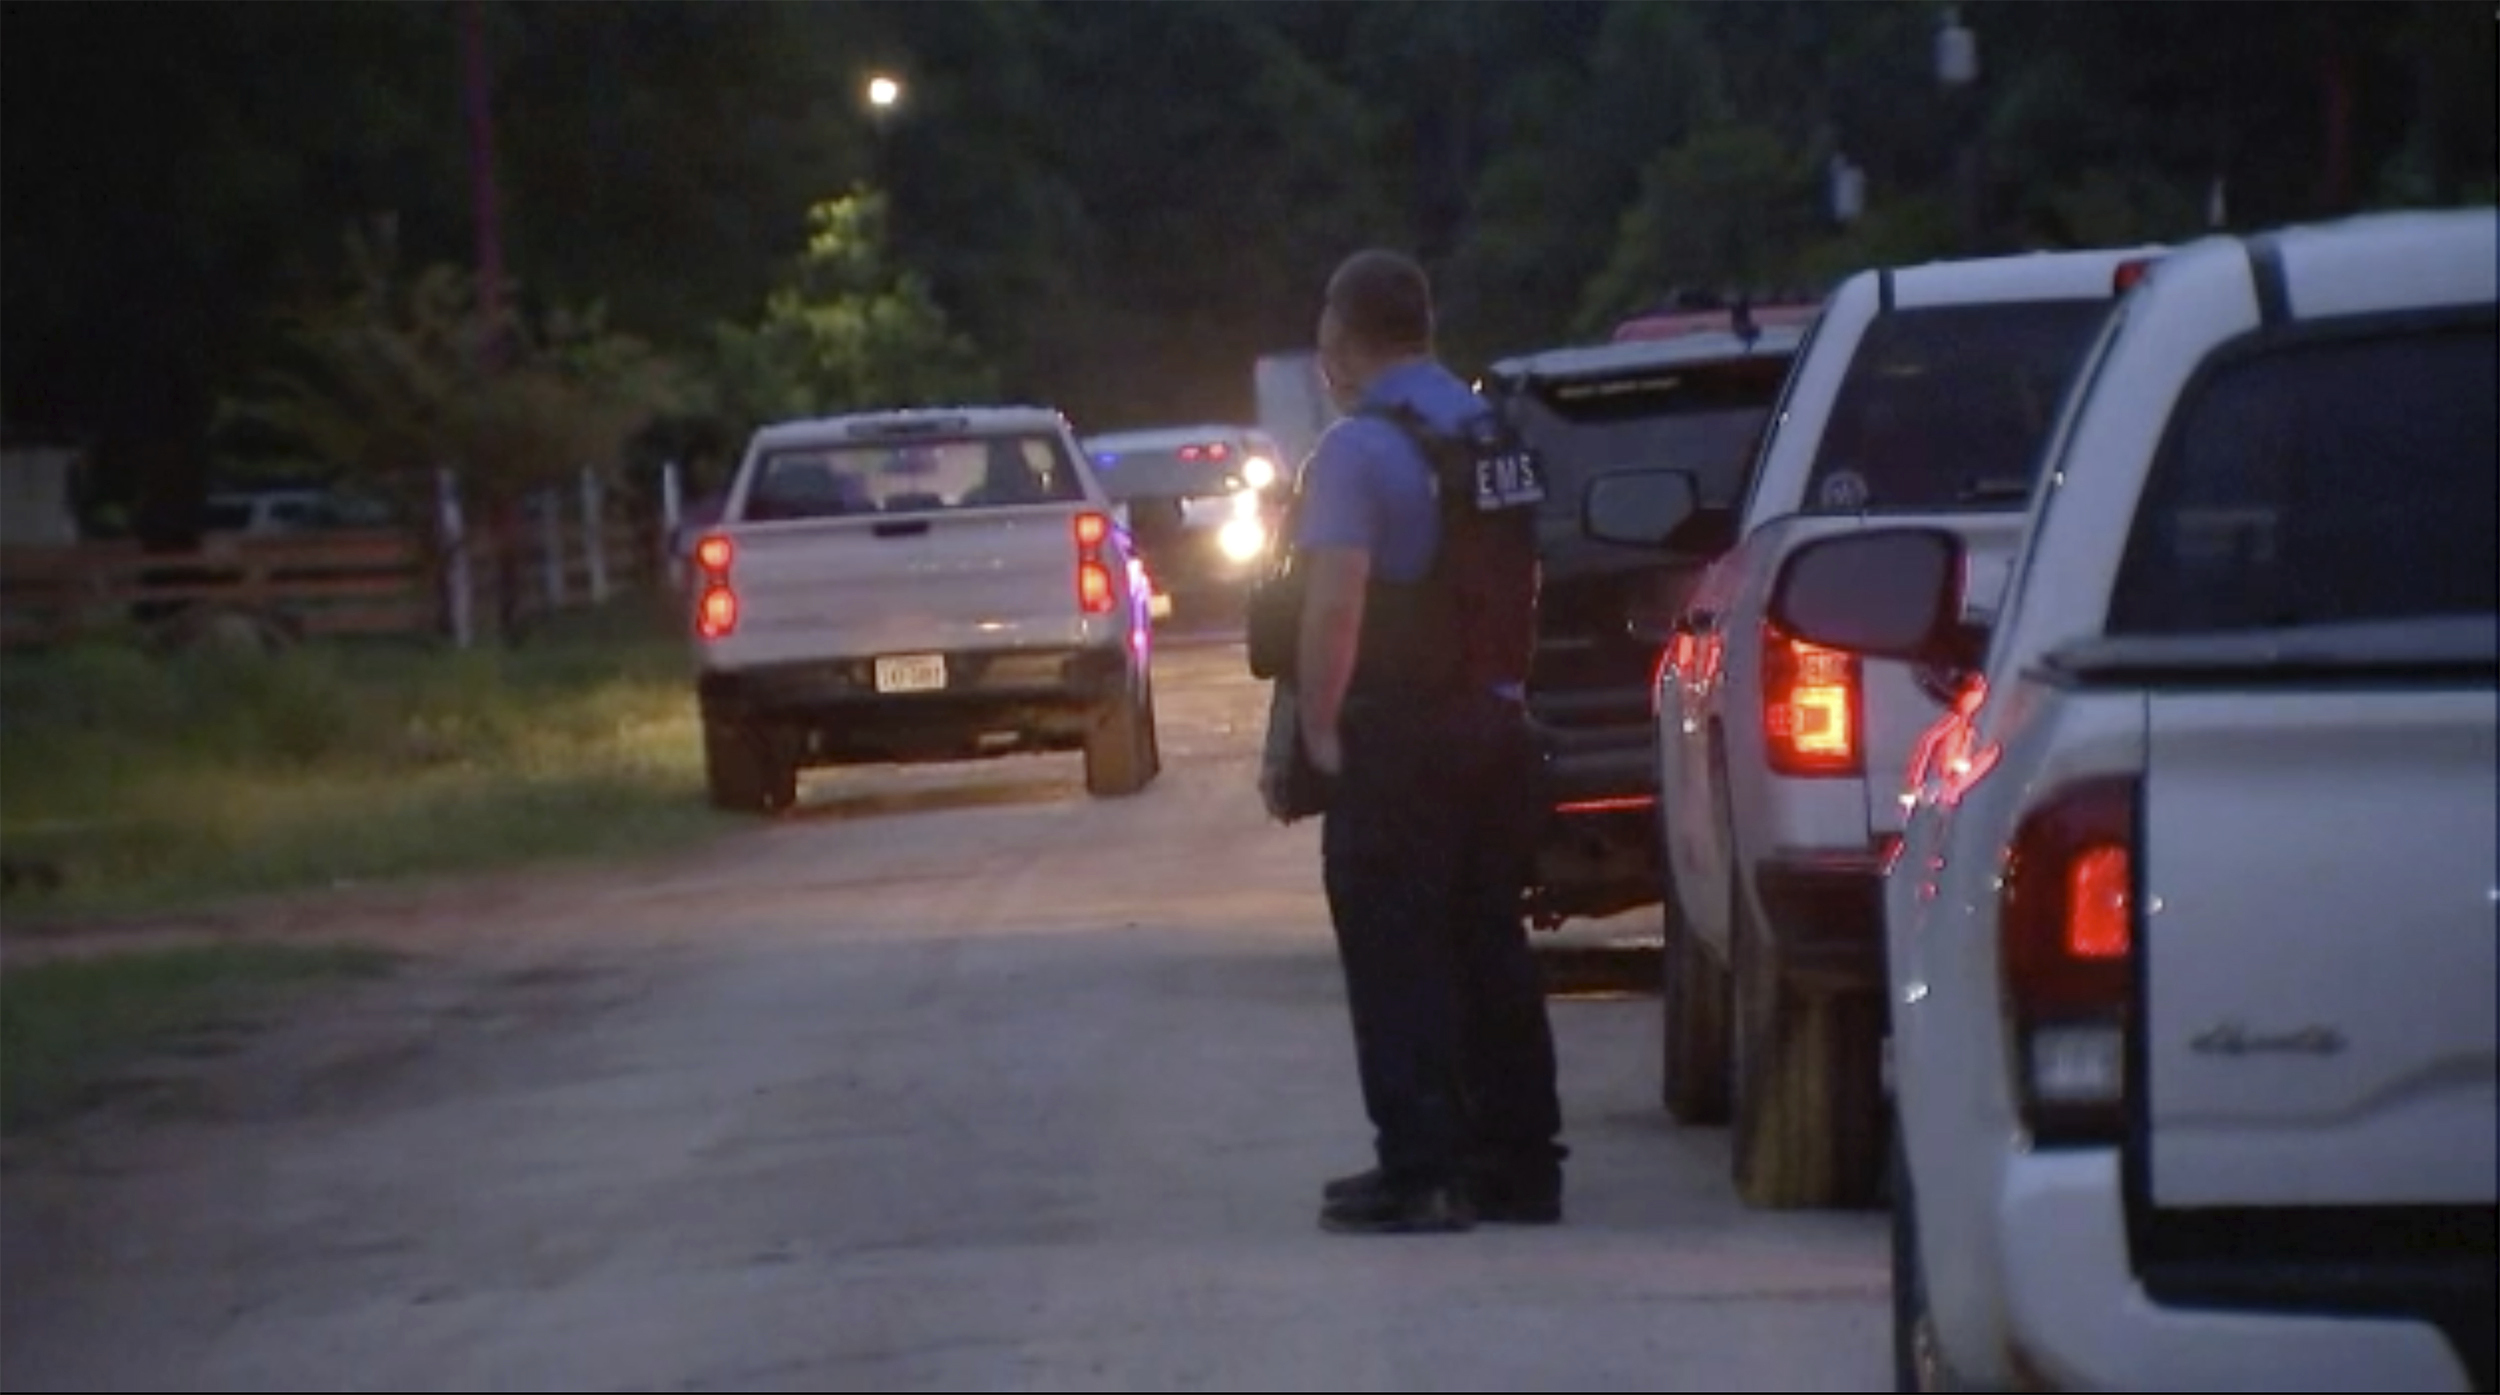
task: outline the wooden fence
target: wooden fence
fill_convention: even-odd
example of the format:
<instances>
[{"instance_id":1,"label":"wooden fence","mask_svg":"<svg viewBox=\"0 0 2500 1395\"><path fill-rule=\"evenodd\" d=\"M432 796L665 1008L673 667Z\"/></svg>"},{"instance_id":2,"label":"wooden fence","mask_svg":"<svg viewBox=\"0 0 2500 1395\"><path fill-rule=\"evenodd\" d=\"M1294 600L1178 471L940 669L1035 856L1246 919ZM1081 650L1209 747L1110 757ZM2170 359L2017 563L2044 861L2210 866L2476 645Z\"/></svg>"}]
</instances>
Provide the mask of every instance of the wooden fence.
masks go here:
<instances>
[{"instance_id":1,"label":"wooden fence","mask_svg":"<svg viewBox=\"0 0 2500 1395\"><path fill-rule=\"evenodd\" d=\"M482 619L500 612L499 580L508 574L517 589L513 611L526 617L599 602L622 590L651 584L661 576L656 544L632 526L603 526L591 531L556 514L543 514L523 527L507 569L483 537L475 536L448 558L432 555L416 533L398 530L345 530L216 538L189 552L147 552L130 540L0 548L0 649L49 645L91 634L177 623L213 612L237 614L301 638L453 635L454 570L465 561L471 605Z\"/></svg>"}]
</instances>

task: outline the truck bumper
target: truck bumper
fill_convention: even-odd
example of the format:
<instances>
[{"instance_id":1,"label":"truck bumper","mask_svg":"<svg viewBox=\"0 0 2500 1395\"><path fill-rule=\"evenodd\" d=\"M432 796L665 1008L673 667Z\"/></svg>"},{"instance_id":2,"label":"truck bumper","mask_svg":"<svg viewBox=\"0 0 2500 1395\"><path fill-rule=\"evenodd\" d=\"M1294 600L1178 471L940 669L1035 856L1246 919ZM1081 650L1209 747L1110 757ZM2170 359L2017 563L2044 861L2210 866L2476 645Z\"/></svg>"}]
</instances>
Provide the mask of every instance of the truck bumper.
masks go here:
<instances>
[{"instance_id":1,"label":"truck bumper","mask_svg":"<svg viewBox=\"0 0 2500 1395\"><path fill-rule=\"evenodd\" d=\"M915 693L879 691L874 658L845 658L703 672L697 678L698 705L706 724L774 727L796 735L807 764L958 759L1028 750L1061 750L1081 746L1089 715L1124 691L1128 659L1119 647L947 653L945 686Z\"/></svg>"},{"instance_id":2,"label":"truck bumper","mask_svg":"<svg viewBox=\"0 0 2500 1395\"><path fill-rule=\"evenodd\" d=\"M1605 917L1660 902L1661 892L1656 770L1652 731L1645 725L1637 729L1580 730L1540 726L1538 736L1544 752L1543 782L1546 813L1526 909L1531 924L1552 929L1568 919Z\"/></svg>"}]
</instances>

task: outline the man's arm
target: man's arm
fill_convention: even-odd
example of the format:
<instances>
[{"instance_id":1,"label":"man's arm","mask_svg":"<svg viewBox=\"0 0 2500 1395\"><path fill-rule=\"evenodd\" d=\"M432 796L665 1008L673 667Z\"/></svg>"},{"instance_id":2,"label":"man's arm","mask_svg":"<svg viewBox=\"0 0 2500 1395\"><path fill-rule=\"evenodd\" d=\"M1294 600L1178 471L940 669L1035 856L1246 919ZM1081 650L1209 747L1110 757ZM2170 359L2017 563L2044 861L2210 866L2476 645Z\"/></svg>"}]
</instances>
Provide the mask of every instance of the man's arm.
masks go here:
<instances>
[{"instance_id":1,"label":"man's arm","mask_svg":"<svg viewBox=\"0 0 2500 1395\"><path fill-rule=\"evenodd\" d=\"M1315 767L1332 775L1341 769L1340 718L1358 654L1371 561L1368 551L1346 547L1318 547L1301 554L1305 589L1297 648L1296 689L1304 745Z\"/></svg>"}]
</instances>

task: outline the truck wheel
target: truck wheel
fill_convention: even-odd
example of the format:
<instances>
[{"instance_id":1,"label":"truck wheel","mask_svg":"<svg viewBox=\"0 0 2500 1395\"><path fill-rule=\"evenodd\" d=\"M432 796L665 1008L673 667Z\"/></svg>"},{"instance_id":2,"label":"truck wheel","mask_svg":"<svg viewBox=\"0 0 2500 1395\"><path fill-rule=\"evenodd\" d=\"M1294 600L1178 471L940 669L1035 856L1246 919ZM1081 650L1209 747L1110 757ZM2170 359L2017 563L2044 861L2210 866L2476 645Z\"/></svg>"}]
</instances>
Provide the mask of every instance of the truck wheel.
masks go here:
<instances>
[{"instance_id":1,"label":"truck wheel","mask_svg":"<svg viewBox=\"0 0 2500 1395\"><path fill-rule=\"evenodd\" d=\"M1740 887L1730 908L1734 963L1733 1180L1744 1203L1759 1209L1855 1209L1877 1204L1884 1179L1886 1133L1881 1085L1882 998L1867 992L1809 994L1782 980L1769 956Z\"/></svg>"},{"instance_id":2,"label":"truck wheel","mask_svg":"<svg viewBox=\"0 0 2500 1395\"><path fill-rule=\"evenodd\" d=\"M1665 887L1661 965L1661 994L1663 1023L1662 1100L1672 1117L1685 1125L1713 1125L1727 1123L1729 1112L1729 1071L1728 974L1695 937L1681 909L1677 890L1671 882Z\"/></svg>"},{"instance_id":3,"label":"truck wheel","mask_svg":"<svg viewBox=\"0 0 2500 1395\"><path fill-rule=\"evenodd\" d=\"M1105 704L1092 717L1084 750L1085 777L1088 794L1098 797L1130 796L1142 790L1159 771L1159 744L1151 689L1139 688Z\"/></svg>"},{"instance_id":4,"label":"truck wheel","mask_svg":"<svg viewBox=\"0 0 2500 1395\"><path fill-rule=\"evenodd\" d=\"M796 764L769 733L738 724L708 721L704 725L704 748L707 783L711 804L720 809L742 813L778 814L792 806L796 799Z\"/></svg>"}]
</instances>

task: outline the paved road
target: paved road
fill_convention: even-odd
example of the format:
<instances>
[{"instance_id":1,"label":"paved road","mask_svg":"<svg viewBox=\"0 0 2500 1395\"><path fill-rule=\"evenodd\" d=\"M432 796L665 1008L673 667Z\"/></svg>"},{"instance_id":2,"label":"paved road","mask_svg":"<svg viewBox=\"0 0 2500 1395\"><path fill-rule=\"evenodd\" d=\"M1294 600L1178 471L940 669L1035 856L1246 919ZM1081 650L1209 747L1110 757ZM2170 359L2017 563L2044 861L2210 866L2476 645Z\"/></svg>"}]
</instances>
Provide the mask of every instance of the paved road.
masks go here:
<instances>
[{"instance_id":1,"label":"paved road","mask_svg":"<svg viewBox=\"0 0 2500 1395\"><path fill-rule=\"evenodd\" d=\"M1167 775L1138 799L1088 802L1073 757L813 777L801 813L667 865L386 892L274 920L273 933L353 933L418 949L415 967L213 1055L163 1067L150 1088L67 1135L16 1150L4 1178L0 1386L10 1390L1871 1390L1887 1388L1885 1247L1880 1216L1748 1214L1729 1194L1724 1131L1677 1131L1656 1107L1657 1001L1639 996L1564 996L1555 1003L1573 1159L1566 1225L1422 1237L1332 1237L1314 1227L1318 1182L1366 1160L1343 1005L1316 887L1313 830L1265 824L1248 781L1260 697L1222 646L1166 649L1160 660Z\"/></svg>"}]
</instances>

